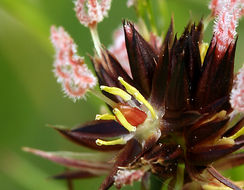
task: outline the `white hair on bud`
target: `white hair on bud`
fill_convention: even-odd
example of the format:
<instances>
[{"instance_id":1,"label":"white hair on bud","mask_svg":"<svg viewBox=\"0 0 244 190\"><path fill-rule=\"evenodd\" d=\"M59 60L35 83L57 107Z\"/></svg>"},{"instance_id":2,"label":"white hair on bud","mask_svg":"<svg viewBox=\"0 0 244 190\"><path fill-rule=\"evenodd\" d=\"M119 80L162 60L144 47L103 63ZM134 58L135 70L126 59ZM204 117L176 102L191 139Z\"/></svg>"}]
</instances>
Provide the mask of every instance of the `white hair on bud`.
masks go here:
<instances>
[{"instance_id":1,"label":"white hair on bud","mask_svg":"<svg viewBox=\"0 0 244 190\"><path fill-rule=\"evenodd\" d=\"M227 1L225 0L213 0L211 1L210 2L208 8L209 6L209 8L212 12L212 16L217 16L222 9L224 5L225 6ZM240 7L241 11L240 13L242 17L244 14L244 0L230 0L229 3L233 6L239 5L238 6Z\"/></svg>"},{"instance_id":2,"label":"white hair on bud","mask_svg":"<svg viewBox=\"0 0 244 190\"><path fill-rule=\"evenodd\" d=\"M138 181L141 180L141 179L145 173L145 171L141 169L135 170L130 170L120 169L122 170L118 170L117 174L114 177L115 182L115 186L118 188L120 188L125 185L132 185L134 181Z\"/></svg>"},{"instance_id":3,"label":"white hair on bud","mask_svg":"<svg viewBox=\"0 0 244 190\"><path fill-rule=\"evenodd\" d=\"M213 45L217 44L216 45L217 50L220 56L221 56L225 53L229 46L234 40L237 33L236 30L237 25L238 27L238 22L241 16L241 6L243 6L243 2L240 2L243 0L227 0L219 1L213 0L210 7L213 11L212 14L217 17L216 18L214 25L214 32Z\"/></svg>"},{"instance_id":4,"label":"white hair on bud","mask_svg":"<svg viewBox=\"0 0 244 190\"><path fill-rule=\"evenodd\" d=\"M58 82L62 84L63 90L67 96L75 100L83 97L88 89L92 88L96 85L97 81L95 77L92 73L87 67L84 62L84 58L77 55L77 46L73 40L67 32L61 27L57 28L53 26L51 28L51 40L54 46L56 51L56 55L54 65L54 72Z\"/></svg>"},{"instance_id":5,"label":"white hair on bud","mask_svg":"<svg viewBox=\"0 0 244 190\"><path fill-rule=\"evenodd\" d=\"M240 112L244 113L244 64L243 66L240 70L237 76L237 78L235 82L235 84L231 92L230 101L232 108L237 111Z\"/></svg>"},{"instance_id":6,"label":"white hair on bud","mask_svg":"<svg viewBox=\"0 0 244 190\"><path fill-rule=\"evenodd\" d=\"M81 24L82 24L87 27L89 27L100 22L104 19L104 17L108 15L108 11L110 8L111 4L111 0L100 0L100 4L97 0L76 0L75 3L75 7L76 15Z\"/></svg>"}]
</instances>

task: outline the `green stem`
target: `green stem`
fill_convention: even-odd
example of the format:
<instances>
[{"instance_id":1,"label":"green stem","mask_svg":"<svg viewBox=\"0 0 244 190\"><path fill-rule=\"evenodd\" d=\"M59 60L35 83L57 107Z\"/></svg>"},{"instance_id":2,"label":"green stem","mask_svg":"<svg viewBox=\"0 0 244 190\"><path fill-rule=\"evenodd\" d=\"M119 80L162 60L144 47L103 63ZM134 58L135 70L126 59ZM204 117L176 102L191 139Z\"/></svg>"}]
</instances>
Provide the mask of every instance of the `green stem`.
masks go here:
<instances>
[{"instance_id":1,"label":"green stem","mask_svg":"<svg viewBox=\"0 0 244 190\"><path fill-rule=\"evenodd\" d=\"M109 105L114 108L114 107L118 104L107 97L99 91L94 89L90 89L89 92L101 100Z\"/></svg>"},{"instance_id":2,"label":"green stem","mask_svg":"<svg viewBox=\"0 0 244 190\"><path fill-rule=\"evenodd\" d=\"M175 190L181 190L183 188L184 180L184 173L185 165L183 164L178 164L177 173L177 177L175 186Z\"/></svg>"},{"instance_id":3,"label":"green stem","mask_svg":"<svg viewBox=\"0 0 244 190\"><path fill-rule=\"evenodd\" d=\"M98 33L97 29L97 25L95 24L89 27L90 29L90 31L94 45L95 49L97 53L100 58L102 57L101 50L101 44Z\"/></svg>"},{"instance_id":4,"label":"green stem","mask_svg":"<svg viewBox=\"0 0 244 190\"><path fill-rule=\"evenodd\" d=\"M146 5L148 13L148 18L150 22L153 33L157 35L158 33L156 24L155 19L153 12L152 0L146 0L146 4L148 5Z\"/></svg>"},{"instance_id":5,"label":"green stem","mask_svg":"<svg viewBox=\"0 0 244 190\"><path fill-rule=\"evenodd\" d=\"M168 9L168 6L166 0L158 0L158 5L160 14L162 15L162 19L163 21L162 25L159 25L159 28L160 32L164 32L164 34L167 30L167 26L170 21L170 17Z\"/></svg>"},{"instance_id":6,"label":"green stem","mask_svg":"<svg viewBox=\"0 0 244 190\"><path fill-rule=\"evenodd\" d=\"M138 18L144 21L148 19L150 23L152 31L153 31L153 33L157 35L158 33L156 25L155 18L153 12L152 0L139 0L136 5L135 7L136 13Z\"/></svg>"},{"instance_id":7,"label":"green stem","mask_svg":"<svg viewBox=\"0 0 244 190\"><path fill-rule=\"evenodd\" d=\"M204 32L207 28L211 20L213 20L213 17L210 13L203 21L203 26L204 26L203 30Z\"/></svg>"}]
</instances>

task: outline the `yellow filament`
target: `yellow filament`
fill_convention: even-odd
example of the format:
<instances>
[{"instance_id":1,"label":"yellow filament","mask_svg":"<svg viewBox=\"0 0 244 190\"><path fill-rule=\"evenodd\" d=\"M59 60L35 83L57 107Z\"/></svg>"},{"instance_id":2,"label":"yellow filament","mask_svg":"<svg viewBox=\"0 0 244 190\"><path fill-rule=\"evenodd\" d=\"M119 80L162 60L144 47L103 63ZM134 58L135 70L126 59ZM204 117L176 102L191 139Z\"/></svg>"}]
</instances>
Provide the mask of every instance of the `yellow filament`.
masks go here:
<instances>
[{"instance_id":1,"label":"yellow filament","mask_svg":"<svg viewBox=\"0 0 244 190\"><path fill-rule=\"evenodd\" d=\"M126 144L126 141L122 138L117 139L108 141L106 141L99 139L96 140L96 144L99 146L106 145L113 145L122 144Z\"/></svg>"},{"instance_id":2,"label":"yellow filament","mask_svg":"<svg viewBox=\"0 0 244 190\"><path fill-rule=\"evenodd\" d=\"M121 89L116 87L100 86L101 90L105 91L111 94L120 96L123 100L127 101L131 100L131 96L126 92Z\"/></svg>"},{"instance_id":3,"label":"yellow filament","mask_svg":"<svg viewBox=\"0 0 244 190\"><path fill-rule=\"evenodd\" d=\"M240 130L233 135L229 137L229 138L234 140L242 135L244 135L244 125Z\"/></svg>"},{"instance_id":4,"label":"yellow filament","mask_svg":"<svg viewBox=\"0 0 244 190\"><path fill-rule=\"evenodd\" d=\"M208 43L202 43L199 48L200 50L201 62L203 63L205 57L208 49L209 45Z\"/></svg>"},{"instance_id":5,"label":"yellow filament","mask_svg":"<svg viewBox=\"0 0 244 190\"><path fill-rule=\"evenodd\" d=\"M105 114L101 114L103 115L97 114L95 119L98 120L115 120L116 119L115 116L107 113Z\"/></svg>"},{"instance_id":6,"label":"yellow filament","mask_svg":"<svg viewBox=\"0 0 244 190\"><path fill-rule=\"evenodd\" d=\"M116 116L119 121L123 126L124 127L130 132L134 132L136 131L136 127L131 125L126 119L123 114L118 110L120 109L114 108L113 112Z\"/></svg>"},{"instance_id":7,"label":"yellow filament","mask_svg":"<svg viewBox=\"0 0 244 190\"><path fill-rule=\"evenodd\" d=\"M129 84L125 81L124 80L122 77L118 77L118 79L122 85L126 88L127 92L133 95L136 99L137 100L141 103L145 105L151 113L153 118L156 119L157 117L157 116L153 108L150 104L142 95L137 89Z\"/></svg>"}]
</instances>

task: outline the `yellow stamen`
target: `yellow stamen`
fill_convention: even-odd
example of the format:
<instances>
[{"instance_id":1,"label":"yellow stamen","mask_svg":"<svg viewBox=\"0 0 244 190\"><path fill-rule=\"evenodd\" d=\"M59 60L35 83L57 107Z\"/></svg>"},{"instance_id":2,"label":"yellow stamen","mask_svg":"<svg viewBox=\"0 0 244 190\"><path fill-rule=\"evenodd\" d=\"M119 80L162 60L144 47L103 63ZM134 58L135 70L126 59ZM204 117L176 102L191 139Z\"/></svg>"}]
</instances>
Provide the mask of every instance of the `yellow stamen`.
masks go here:
<instances>
[{"instance_id":1,"label":"yellow stamen","mask_svg":"<svg viewBox=\"0 0 244 190\"><path fill-rule=\"evenodd\" d=\"M107 113L105 114L101 114L103 115L97 114L95 120L115 120L116 119L115 116Z\"/></svg>"},{"instance_id":2,"label":"yellow stamen","mask_svg":"<svg viewBox=\"0 0 244 190\"><path fill-rule=\"evenodd\" d=\"M202 124L204 124L212 121L219 118L219 119L223 119L226 115L228 113L224 110L223 110L219 112L215 114L215 115L201 123Z\"/></svg>"},{"instance_id":3,"label":"yellow stamen","mask_svg":"<svg viewBox=\"0 0 244 190\"><path fill-rule=\"evenodd\" d=\"M209 45L208 43L202 43L199 48L200 52L201 61L203 64L204 60L204 59L206 55Z\"/></svg>"},{"instance_id":4,"label":"yellow stamen","mask_svg":"<svg viewBox=\"0 0 244 190\"><path fill-rule=\"evenodd\" d=\"M118 79L122 85L126 88L127 92L133 95L136 99L137 100L141 103L145 105L151 113L153 118L156 119L157 117L157 116L153 108L150 104L142 95L137 89L129 84L125 81L124 80L122 77L118 77Z\"/></svg>"},{"instance_id":5,"label":"yellow stamen","mask_svg":"<svg viewBox=\"0 0 244 190\"><path fill-rule=\"evenodd\" d=\"M244 135L244 125L240 130L233 135L229 137L229 138L234 140L241 136L242 135Z\"/></svg>"},{"instance_id":6,"label":"yellow stamen","mask_svg":"<svg viewBox=\"0 0 244 190\"><path fill-rule=\"evenodd\" d=\"M126 92L121 89L116 87L100 86L101 90L105 91L111 94L120 96L123 100L127 101L131 100L131 96Z\"/></svg>"},{"instance_id":7,"label":"yellow stamen","mask_svg":"<svg viewBox=\"0 0 244 190\"><path fill-rule=\"evenodd\" d=\"M124 127L130 132L134 132L136 131L136 127L131 125L126 119L123 114L118 110L120 109L114 108L113 112L116 116L119 121L123 126Z\"/></svg>"},{"instance_id":8,"label":"yellow stamen","mask_svg":"<svg viewBox=\"0 0 244 190\"><path fill-rule=\"evenodd\" d=\"M96 140L96 144L99 146L106 145L115 145L122 144L126 144L126 141L122 138L118 138L120 139L110 140L111 141L106 141L99 139Z\"/></svg>"},{"instance_id":9,"label":"yellow stamen","mask_svg":"<svg viewBox=\"0 0 244 190\"><path fill-rule=\"evenodd\" d=\"M233 139L224 137L220 139L214 144L217 145L228 145L226 144L230 145L234 145L235 143L235 141Z\"/></svg>"}]
</instances>

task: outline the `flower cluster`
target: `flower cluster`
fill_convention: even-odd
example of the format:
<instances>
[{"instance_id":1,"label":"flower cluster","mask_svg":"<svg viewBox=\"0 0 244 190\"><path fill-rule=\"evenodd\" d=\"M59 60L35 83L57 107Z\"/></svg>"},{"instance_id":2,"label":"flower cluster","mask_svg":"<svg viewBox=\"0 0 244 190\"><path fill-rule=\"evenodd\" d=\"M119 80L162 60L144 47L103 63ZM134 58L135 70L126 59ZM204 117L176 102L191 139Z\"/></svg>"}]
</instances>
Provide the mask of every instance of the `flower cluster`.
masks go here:
<instances>
[{"instance_id":1,"label":"flower cluster","mask_svg":"<svg viewBox=\"0 0 244 190\"><path fill-rule=\"evenodd\" d=\"M76 55L76 46L68 34L61 28L51 28L51 38L56 50L55 73L70 97L83 97L85 92L89 91L104 101L108 106L108 112L96 115L95 120L73 129L57 126L53 128L73 142L100 152L101 153L46 152L35 149L25 148L24 150L53 161L71 169L72 170L54 176L55 179L65 179L70 180L107 175L99 190L105 190L114 185L118 188L131 184L135 181L141 181L142 189L150 190L150 183L154 183L155 176L165 183L158 184L160 189L166 184L173 189L230 189L241 190L244 186L244 182L234 182L222 175L219 171L242 165L244 161L244 153L235 151L243 149L244 143L244 96L244 69L242 68L236 77L234 73L234 61L237 41L236 32L237 23L242 14L243 0L228 0L218 1L214 0L209 4L212 11L211 15L216 17L213 36L209 45L202 40L205 20L201 20L198 24L189 23L179 39L174 32L174 23L173 18L163 41L155 34L148 32L147 38L140 32L141 28L128 21L124 21L122 30L117 31L114 37L116 42L108 50L101 45L95 25L100 22L107 13L110 6L110 0L88 0L85 9L84 0L77 0L76 5L76 11L78 18L82 24L89 27L96 50L95 55L91 59L95 69L101 91L91 89L96 83L96 79L86 67L83 59ZM132 5L137 6L135 2L129 1Z\"/></svg>"}]
</instances>

